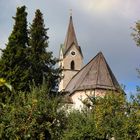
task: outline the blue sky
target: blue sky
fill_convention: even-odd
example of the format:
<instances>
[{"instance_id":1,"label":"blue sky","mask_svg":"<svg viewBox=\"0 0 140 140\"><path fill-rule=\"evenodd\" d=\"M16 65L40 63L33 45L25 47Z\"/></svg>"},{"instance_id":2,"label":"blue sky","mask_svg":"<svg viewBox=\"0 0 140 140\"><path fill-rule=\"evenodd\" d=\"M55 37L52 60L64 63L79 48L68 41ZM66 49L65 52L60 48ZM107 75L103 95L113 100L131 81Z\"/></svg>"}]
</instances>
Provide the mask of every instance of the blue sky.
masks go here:
<instances>
[{"instance_id":1,"label":"blue sky","mask_svg":"<svg viewBox=\"0 0 140 140\"><path fill-rule=\"evenodd\" d=\"M49 28L48 34L50 38L49 41L49 49L53 51L55 57L58 57L58 55L60 44L64 42L65 37L69 20L69 9L72 9L73 13L73 20L74 24L79 45L81 46L84 56L84 65L91 59L100 51L102 51L107 61L120 84L126 85L126 93L131 93L129 92L136 93L136 85L140 85L140 79L138 79L138 75L136 69L140 67L140 48L136 47L135 43L130 35L132 32L131 26L132 28L134 26L136 21L140 20L140 10L139 6L140 4L140 0L58 0L39 0L0 0L0 47L5 49L5 44L7 43L7 39L11 32L14 22L12 18L15 14L16 10L16 7L26 5L28 14L28 22L31 23L36 9L40 9L43 13L46 27L50 27Z\"/></svg>"}]
</instances>

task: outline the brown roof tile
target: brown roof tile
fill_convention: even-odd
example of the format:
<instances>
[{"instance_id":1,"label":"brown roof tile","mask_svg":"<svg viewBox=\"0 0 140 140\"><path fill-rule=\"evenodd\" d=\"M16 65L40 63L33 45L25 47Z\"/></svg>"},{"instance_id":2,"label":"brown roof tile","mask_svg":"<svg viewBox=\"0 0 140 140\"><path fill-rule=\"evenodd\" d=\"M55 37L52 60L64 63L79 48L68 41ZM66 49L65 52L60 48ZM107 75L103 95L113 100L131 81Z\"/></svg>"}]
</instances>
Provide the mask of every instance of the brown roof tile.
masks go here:
<instances>
[{"instance_id":1,"label":"brown roof tile","mask_svg":"<svg viewBox=\"0 0 140 140\"><path fill-rule=\"evenodd\" d=\"M72 16L70 16L70 19L68 28L66 36L63 47L63 52L64 56L65 56L67 52L71 47L74 43L75 45L79 51L82 56L83 56L82 53L80 46L79 47L78 43L75 32L73 24Z\"/></svg>"},{"instance_id":2,"label":"brown roof tile","mask_svg":"<svg viewBox=\"0 0 140 140\"><path fill-rule=\"evenodd\" d=\"M67 92L72 93L77 90L94 89L100 88L101 89L112 90L116 90L120 89L119 83L117 81L109 66L106 61L102 53L100 52L85 66L74 76L68 84L65 90L65 91L69 91Z\"/></svg>"}]
</instances>

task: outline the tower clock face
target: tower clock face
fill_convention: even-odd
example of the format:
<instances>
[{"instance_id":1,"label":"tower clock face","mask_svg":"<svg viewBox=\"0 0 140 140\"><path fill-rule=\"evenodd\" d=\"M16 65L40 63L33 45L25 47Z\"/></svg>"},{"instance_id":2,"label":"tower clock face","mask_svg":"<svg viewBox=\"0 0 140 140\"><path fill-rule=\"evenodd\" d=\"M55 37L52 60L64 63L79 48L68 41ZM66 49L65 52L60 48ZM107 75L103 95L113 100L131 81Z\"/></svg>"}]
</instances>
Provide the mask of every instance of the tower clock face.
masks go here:
<instances>
[{"instance_id":1,"label":"tower clock face","mask_svg":"<svg viewBox=\"0 0 140 140\"><path fill-rule=\"evenodd\" d=\"M71 51L71 55L74 56L75 56L76 52L75 54L75 51Z\"/></svg>"}]
</instances>

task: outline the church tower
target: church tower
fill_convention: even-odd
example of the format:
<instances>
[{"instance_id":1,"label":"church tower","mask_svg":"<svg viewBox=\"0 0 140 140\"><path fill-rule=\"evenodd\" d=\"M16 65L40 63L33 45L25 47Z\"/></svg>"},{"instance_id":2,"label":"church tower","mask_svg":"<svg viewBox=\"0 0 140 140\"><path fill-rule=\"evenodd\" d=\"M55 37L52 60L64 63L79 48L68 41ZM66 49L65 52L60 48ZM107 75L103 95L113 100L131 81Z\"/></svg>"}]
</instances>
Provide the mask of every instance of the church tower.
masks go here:
<instances>
[{"instance_id":1,"label":"church tower","mask_svg":"<svg viewBox=\"0 0 140 140\"><path fill-rule=\"evenodd\" d=\"M70 18L67 32L66 37L64 42L65 43L60 46L59 59L59 65L62 70L62 80L60 82L59 87L59 91L63 91L69 82L76 73L80 70L81 70L83 63L83 57L82 52L77 40L73 24L72 15L70 15Z\"/></svg>"}]
</instances>

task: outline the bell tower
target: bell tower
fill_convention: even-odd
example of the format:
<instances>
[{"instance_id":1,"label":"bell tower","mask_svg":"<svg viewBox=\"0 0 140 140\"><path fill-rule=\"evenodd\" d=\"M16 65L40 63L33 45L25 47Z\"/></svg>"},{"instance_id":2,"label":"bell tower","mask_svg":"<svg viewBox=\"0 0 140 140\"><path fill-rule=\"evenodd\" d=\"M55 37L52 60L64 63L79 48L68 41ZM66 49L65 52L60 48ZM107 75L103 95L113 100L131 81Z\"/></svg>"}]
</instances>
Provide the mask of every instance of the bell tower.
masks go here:
<instances>
[{"instance_id":1,"label":"bell tower","mask_svg":"<svg viewBox=\"0 0 140 140\"><path fill-rule=\"evenodd\" d=\"M79 45L78 44L78 43L75 32L74 28L73 23L72 15L70 15L69 23L67 33L65 38L64 45L63 43L60 47L59 58L59 65L62 70L62 78L59 85L59 91L64 91L64 90L69 82L76 73L82 68L83 62L83 56L82 51Z\"/></svg>"}]
</instances>

